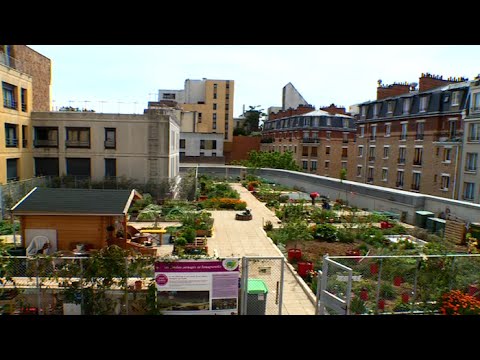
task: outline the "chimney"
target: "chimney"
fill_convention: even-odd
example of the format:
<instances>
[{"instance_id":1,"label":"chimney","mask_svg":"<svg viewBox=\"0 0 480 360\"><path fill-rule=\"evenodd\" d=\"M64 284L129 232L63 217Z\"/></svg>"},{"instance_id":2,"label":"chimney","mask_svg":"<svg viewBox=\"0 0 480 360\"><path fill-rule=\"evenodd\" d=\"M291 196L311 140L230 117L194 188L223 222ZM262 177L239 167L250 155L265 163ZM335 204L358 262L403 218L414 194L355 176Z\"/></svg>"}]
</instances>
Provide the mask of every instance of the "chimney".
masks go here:
<instances>
[{"instance_id":1,"label":"chimney","mask_svg":"<svg viewBox=\"0 0 480 360\"><path fill-rule=\"evenodd\" d=\"M410 84L406 83L396 83L389 85L382 85L381 80L378 81L377 94L377 100L379 100L390 97L394 96L398 96L404 94L408 94L410 91Z\"/></svg>"},{"instance_id":2,"label":"chimney","mask_svg":"<svg viewBox=\"0 0 480 360\"><path fill-rule=\"evenodd\" d=\"M420 92L429 90L435 88L459 82L468 81L468 79L463 77L455 78L450 77L444 81L443 76L434 75L429 73L422 73L419 79L419 90Z\"/></svg>"},{"instance_id":3,"label":"chimney","mask_svg":"<svg viewBox=\"0 0 480 360\"><path fill-rule=\"evenodd\" d=\"M344 116L346 112L345 107L341 106L339 107L334 104L329 105L331 106L326 107L322 107L319 109L327 112L332 115L339 114L343 114Z\"/></svg>"}]
</instances>

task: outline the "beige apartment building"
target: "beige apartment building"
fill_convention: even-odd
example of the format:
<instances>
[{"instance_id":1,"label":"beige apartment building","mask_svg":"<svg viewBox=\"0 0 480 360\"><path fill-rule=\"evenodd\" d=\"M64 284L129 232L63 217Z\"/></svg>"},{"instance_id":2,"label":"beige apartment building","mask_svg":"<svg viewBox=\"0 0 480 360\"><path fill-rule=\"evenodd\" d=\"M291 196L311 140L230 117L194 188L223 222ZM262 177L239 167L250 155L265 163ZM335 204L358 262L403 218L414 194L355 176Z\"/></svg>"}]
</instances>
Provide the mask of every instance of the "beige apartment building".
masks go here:
<instances>
[{"instance_id":1,"label":"beige apartment building","mask_svg":"<svg viewBox=\"0 0 480 360\"><path fill-rule=\"evenodd\" d=\"M0 115L2 130L0 134L0 185L10 181L27 179L33 177L32 142L32 131L30 115L32 111L50 111L50 97L51 63L49 59L24 45L0 45L0 76L3 100L0 105Z\"/></svg>"},{"instance_id":2,"label":"beige apartment building","mask_svg":"<svg viewBox=\"0 0 480 360\"><path fill-rule=\"evenodd\" d=\"M234 80L214 80L205 78L201 80L196 80L186 79L183 90L159 90L159 102L166 101L176 101L185 113L189 112L194 113L194 123L189 128L182 129L181 137L182 141L182 146L181 151L182 159L197 159L199 163L212 157L216 157L220 160L224 159L224 152L231 152L232 148L234 122L233 118L234 102Z\"/></svg>"},{"instance_id":3,"label":"beige apartment building","mask_svg":"<svg viewBox=\"0 0 480 360\"><path fill-rule=\"evenodd\" d=\"M379 83L376 100L359 104L359 113L357 123L356 166L349 172L354 172L356 181L454 199L458 198L459 185L458 170L462 155L462 141L464 130L464 120L469 88L469 83L464 78L444 79L440 76L422 73L418 83L383 85Z\"/></svg>"},{"instance_id":4,"label":"beige apartment building","mask_svg":"<svg viewBox=\"0 0 480 360\"><path fill-rule=\"evenodd\" d=\"M89 112L32 112L33 138L33 157L34 175L67 175L80 177L90 177L93 181L122 176L141 182L156 181L177 176L179 169L179 155L180 127L179 112L170 108L148 108L143 115L131 114L109 114Z\"/></svg>"}]
</instances>

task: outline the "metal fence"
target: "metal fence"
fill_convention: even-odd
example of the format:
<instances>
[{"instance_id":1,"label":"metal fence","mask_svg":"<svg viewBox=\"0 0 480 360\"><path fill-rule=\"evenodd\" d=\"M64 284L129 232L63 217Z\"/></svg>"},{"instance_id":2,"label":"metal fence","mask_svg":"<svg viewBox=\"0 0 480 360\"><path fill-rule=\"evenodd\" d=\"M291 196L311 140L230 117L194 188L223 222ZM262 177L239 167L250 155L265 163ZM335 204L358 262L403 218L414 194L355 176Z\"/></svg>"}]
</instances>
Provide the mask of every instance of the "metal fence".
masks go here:
<instances>
[{"instance_id":1,"label":"metal fence","mask_svg":"<svg viewBox=\"0 0 480 360\"><path fill-rule=\"evenodd\" d=\"M436 314L440 312L441 300L442 296L452 290L459 290L463 293L476 296L480 294L477 286L480 282L480 254L456 254L454 255L371 256L360 257L342 256L324 257L322 271L317 280L321 285L317 295L317 314L345 314L349 315L362 314Z\"/></svg>"},{"instance_id":2,"label":"metal fence","mask_svg":"<svg viewBox=\"0 0 480 360\"><path fill-rule=\"evenodd\" d=\"M240 315L281 315L282 308L285 258L283 257L245 257L242 259L241 276L241 288L240 311Z\"/></svg>"}]
</instances>

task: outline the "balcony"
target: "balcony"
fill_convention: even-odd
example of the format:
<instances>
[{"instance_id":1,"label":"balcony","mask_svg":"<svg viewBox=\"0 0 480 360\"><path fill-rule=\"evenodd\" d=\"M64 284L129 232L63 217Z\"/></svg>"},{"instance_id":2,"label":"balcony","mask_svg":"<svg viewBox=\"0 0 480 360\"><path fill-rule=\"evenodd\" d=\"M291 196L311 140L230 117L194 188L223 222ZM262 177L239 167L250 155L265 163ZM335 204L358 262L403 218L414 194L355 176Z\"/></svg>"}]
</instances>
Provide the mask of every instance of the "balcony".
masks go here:
<instances>
[{"instance_id":1,"label":"balcony","mask_svg":"<svg viewBox=\"0 0 480 360\"><path fill-rule=\"evenodd\" d=\"M416 160L418 161L414 161L413 164L413 165L420 166L422 165L422 161L420 160Z\"/></svg>"},{"instance_id":2,"label":"balcony","mask_svg":"<svg viewBox=\"0 0 480 360\"><path fill-rule=\"evenodd\" d=\"M367 179L368 184L369 183L373 183L373 179L374 178L370 177L368 178Z\"/></svg>"},{"instance_id":3,"label":"balcony","mask_svg":"<svg viewBox=\"0 0 480 360\"><path fill-rule=\"evenodd\" d=\"M420 185L416 184L412 184L411 186L411 190L415 191L419 191L420 187Z\"/></svg>"},{"instance_id":4,"label":"balcony","mask_svg":"<svg viewBox=\"0 0 480 360\"><path fill-rule=\"evenodd\" d=\"M43 147L58 147L58 140L47 140L35 139L34 142L34 147L38 148Z\"/></svg>"},{"instance_id":5,"label":"balcony","mask_svg":"<svg viewBox=\"0 0 480 360\"><path fill-rule=\"evenodd\" d=\"M116 147L116 141L114 140L105 140L104 143L105 148L108 149L115 149Z\"/></svg>"},{"instance_id":6,"label":"balcony","mask_svg":"<svg viewBox=\"0 0 480 360\"><path fill-rule=\"evenodd\" d=\"M21 72L25 72L25 67L23 63L17 59L14 58L10 56L8 56L4 53L0 53L0 64L17 70Z\"/></svg>"},{"instance_id":7,"label":"balcony","mask_svg":"<svg viewBox=\"0 0 480 360\"><path fill-rule=\"evenodd\" d=\"M403 188L404 184L403 182L396 182L395 186L398 188Z\"/></svg>"},{"instance_id":8,"label":"balcony","mask_svg":"<svg viewBox=\"0 0 480 360\"><path fill-rule=\"evenodd\" d=\"M320 143L320 139L316 138L302 138L302 143Z\"/></svg>"},{"instance_id":9,"label":"balcony","mask_svg":"<svg viewBox=\"0 0 480 360\"><path fill-rule=\"evenodd\" d=\"M424 134L416 134L415 140L424 140Z\"/></svg>"},{"instance_id":10,"label":"balcony","mask_svg":"<svg viewBox=\"0 0 480 360\"><path fill-rule=\"evenodd\" d=\"M346 155L342 154L341 159L344 160L348 159L348 155Z\"/></svg>"},{"instance_id":11,"label":"balcony","mask_svg":"<svg viewBox=\"0 0 480 360\"><path fill-rule=\"evenodd\" d=\"M348 139L344 139L343 138L342 143L348 143Z\"/></svg>"},{"instance_id":12,"label":"balcony","mask_svg":"<svg viewBox=\"0 0 480 360\"><path fill-rule=\"evenodd\" d=\"M369 139L372 141L375 141L376 140L376 136L374 135L370 135Z\"/></svg>"},{"instance_id":13,"label":"balcony","mask_svg":"<svg viewBox=\"0 0 480 360\"><path fill-rule=\"evenodd\" d=\"M274 142L274 138L263 138L259 141L262 143L272 143Z\"/></svg>"},{"instance_id":14,"label":"balcony","mask_svg":"<svg viewBox=\"0 0 480 360\"><path fill-rule=\"evenodd\" d=\"M6 141L5 146L8 147L18 147L18 139L12 138L6 138Z\"/></svg>"},{"instance_id":15,"label":"balcony","mask_svg":"<svg viewBox=\"0 0 480 360\"><path fill-rule=\"evenodd\" d=\"M4 104L3 102L4 108L6 108L16 110L17 110L17 101L8 99L4 99Z\"/></svg>"},{"instance_id":16,"label":"balcony","mask_svg":"<svg viewBox=\"0 0 480 360\"><path fill-rule=\"evenodd\" d=\"M406 134L402 134L399 136L399 140L407 140L407 135Z\"/></svg>"},{"instance_id":17,"label":"balcony","mask_svg":"<svg viewBox=\"0 0 480 360\"><path fill-rule=\"evenodd\" d=\"M65 142L65 146L68 148L89 148L90 146L90 141L71 140L66 140Z\"/></svg>"},{"instance_id":18,"label":"balcony","mask_svg":"<svg viewBox=\"0 0 480 360\"><path fill-rule=\"evenodd\" d=\"M369 156L368 159L368 161L372 161L370 162L375 161L375 156Z\"/></svg>"},{"instance_id":19,"label":"balcony","mask_svg":"<svg viewBox=\"0 0 480 360\"><path fill-rule=\"evenodd\" d=\"M405 160L406 162L405 158L398 158L397 163L400 164L405 164Z\"/></svg>"}]
</instances>

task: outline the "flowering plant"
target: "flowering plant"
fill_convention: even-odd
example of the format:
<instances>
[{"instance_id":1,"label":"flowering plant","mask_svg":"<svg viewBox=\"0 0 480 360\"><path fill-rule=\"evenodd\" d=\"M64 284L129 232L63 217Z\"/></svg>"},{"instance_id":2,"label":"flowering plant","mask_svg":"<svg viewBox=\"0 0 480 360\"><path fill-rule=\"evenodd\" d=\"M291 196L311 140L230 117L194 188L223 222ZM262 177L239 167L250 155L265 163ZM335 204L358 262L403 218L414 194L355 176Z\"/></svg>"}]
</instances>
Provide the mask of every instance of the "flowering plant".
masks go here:
<instances>
[{"instance_id":1,"label":"flowering plant","mask_svg":"<svg viewBox=\"0 0 480 360\"><path fill-rule=\"evenodd\" d=\"M442 315L480 315L480 301L472 296L465 294L458 290L451 290L451 291L442 295L440 311Z\"/></svg>"}]
</instances>

